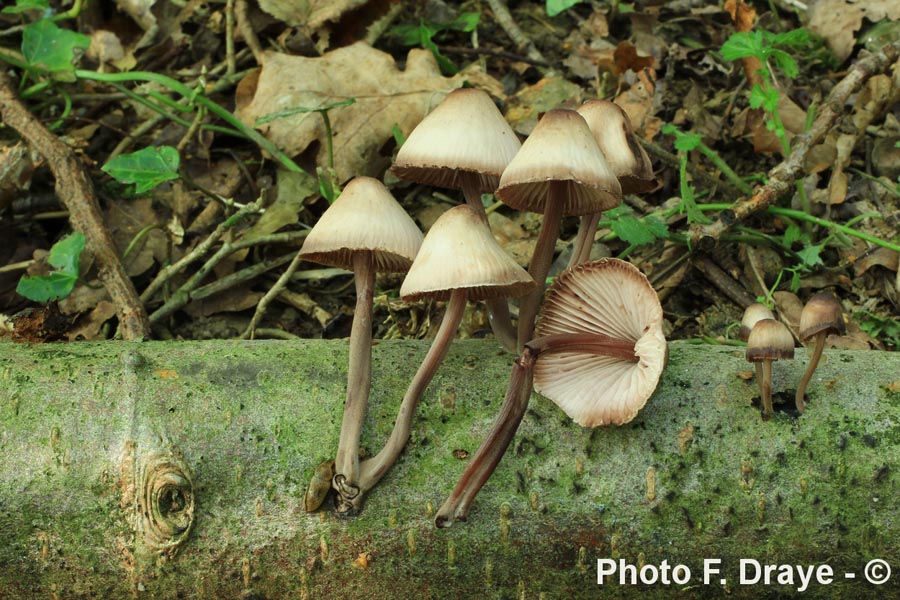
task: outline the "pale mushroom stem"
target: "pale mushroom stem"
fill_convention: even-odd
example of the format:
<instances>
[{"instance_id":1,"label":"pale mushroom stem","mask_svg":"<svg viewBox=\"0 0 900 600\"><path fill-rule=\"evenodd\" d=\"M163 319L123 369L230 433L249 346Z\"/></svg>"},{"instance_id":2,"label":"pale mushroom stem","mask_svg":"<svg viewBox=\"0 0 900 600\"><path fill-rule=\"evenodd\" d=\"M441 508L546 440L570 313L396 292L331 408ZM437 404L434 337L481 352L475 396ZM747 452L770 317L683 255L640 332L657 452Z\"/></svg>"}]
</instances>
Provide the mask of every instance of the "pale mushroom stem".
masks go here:
<instances>
[{"instance_id":1,"label":"pale mushroom stem","mask_svg":"<svg viewBox=\"0 0 900 600\"><path fill-rule=\"evenodd\" d=\"M409 437L412 423L418 402L446 355L454 338L463 316L467 301L468 291L464 289L453 290L440 326L429 350L411 382L402 401L393 430L385 446L377 455L361 463L359 486L362 492L372 488L394 464L401 453Z\"/></svg>"},{"instance_id":2,"label":"pale mushroom stem","mask_svg":"<svg viewBox=\"0 0 900 600\"><path fill-rule=\"evenodd\" d=\"M579 229L571 253L568 268L572 268L589 260L598 223L602 213L598 212L580 217Z\"/></svg>"},{"instance_id":3,"label":"pale mushroom stem","mask_svg":"<svg viewBox=\"0 0 900 600\"><path fill-rule=\"evenodd\" d=\"M567 187L566 181L550 181L548 187L548 197L546 203L541 227L536 245L529 268L529 273L534 279L537 284L536 290L523 298L520 305L518 327L518 348L520 352L524 349L526 343L531 339L534 329L536 316L538 312L543 295L547 275L552 262L555 245L563 215L563 204Z\"/></svg>"},{"instance_id":4,"label":"pale mushroom stem","mask_svg":"<svg viewBox=\"0 0 900 600\"><path fill-rule=\"evenodd\" d=\"M516 352L516 333L513 327L509 309L508 301L504 298L484 300L488 311L489 322L494 336L506 350L512 352ZM483 218L484 222L488 224L488 219L482 202L480 190L477 184L477 176L470 174L461 174L461 185L467 204L471 207Z\"/></svg>"},{"instance_id":5,"label":"pale mushroom stem","mask_svg":"<svg viewBox=\"0 0 900 600\"><path fill-rule=\"evenodd\" d=\"M797 389L795 399L796 406L799 412L803 413L806 409L805 395L808 385L820 359L825 345L825 339L827 334L827 330L823 330L815 335L814 348L810 361Z\"/></svg>"},{"instance_id":6,"label":"pale mushroom stem","mask_svg":"<svg viewBox=\"0 0 900 600\"><path fill-rule=\"evenodd\" d=\"M374 255L370 252L359 252L353 256L353 268L357 296L350 338L347 390L342 424L335 462L334 486L339 495L338 512L347 512L355 506L353 499L358 495L359 459L360 438L371 385L372 313L375 274Z\"/></svg>"},{"instance_id":7,"label":"pale mushroom stem","mask_svg":"<svg viewBox=\"0 0 900 600\"><path fill-rule=\"evenodd\" d=\"M525 412L532 392L534 356L528 348L521 357L515 360L509 386L500 412L491 430L471 461L451 494L438 511L435 520L436 527L449 527L455 520L466 521L472 501L481 488L490 477L511 442Z\"/></svg>"},{"instance_id":8,"label":"pale mushroom stem","mask_svg":"<svg viewBox=\"0 0 900 600\"><path fill-rule=\"evenodd\" d=\"M770 419L774 414L772 399L772 360L764 360L762 363L762 378L759 384L760 388L763 411L762 416L764 420Z\"/></svg>"}]
</instances>

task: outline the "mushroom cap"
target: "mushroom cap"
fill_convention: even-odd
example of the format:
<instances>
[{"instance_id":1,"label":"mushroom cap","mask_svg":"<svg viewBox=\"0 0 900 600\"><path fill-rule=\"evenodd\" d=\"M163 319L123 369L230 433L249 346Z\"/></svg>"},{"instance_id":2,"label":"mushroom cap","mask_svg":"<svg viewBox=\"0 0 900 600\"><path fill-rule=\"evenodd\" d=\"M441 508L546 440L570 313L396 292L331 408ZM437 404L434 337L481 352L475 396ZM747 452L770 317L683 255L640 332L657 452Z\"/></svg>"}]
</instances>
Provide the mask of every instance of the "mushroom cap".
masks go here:
<instances>
[{"instance_id":1,"label":"mushroom cap","mask_svg":"<svg viewBox=\"0 0 900 600\"><path fill-rule=\"evenodd\" d=\"M469 205L461 205L450 209L438 218L429 230L400 290L403 300L412 301L424 298L447 300L454 289L467 288L469 299L474 300L522 296L532 291L537 286L532 277L513 260L497 243L484 219Z\"/></svg>"},{"instance_id":2,"label":"mushroom cap","mask_svg":"<svg viewBox=\"0 0 900 600\"><path fill-rule=\"evenodd\" d=\"M746 341L755 324L762 319L775 319L774 314L766 305L759 303L752 303L744 310L739 332L739 339Z\"/></svg>"},{"instance_id":3,"label":"mushroom cap","mask_svg":"<svg viewBox=\"0 0 900 600\"><path fill-rule=\"evenodd\" d=\"M475 177L480 193L491 193L497 188L501 174L521 147L519 140L488 94L482 90L463 87L452 92L430 113L414 129L398 152L392 171L399 178L437 187L462 189L462 178L468 174Z\"/></svg>"},{"instance_id":4,"label":"mushroom cap","mask_svg":"<svg viewBox=\"0 0 900 600\"><path fill-rule=\"evenodd\" d=\"M804 342L819 333L825 331L832 333L842 334L847 330L843 319L841 306L838 300L832 295L828 293L817 293L811 297L804 307L801 312L799 334L800 340Z\"/></svg>"},{"instance_id":5,"label":"mushroom cap","mask_svg":"<svg viewBox=\"0 0 900 600\"><path fill-rule=\"evenodd\" d=\"M663 313L657 294L643 274L630 263L617 259L603 259L576 266L560 275L550 287L535 330L535 337L561 333L597 333L625 340L633 340L638 363L607 356L565 351L540 354L535 362L534 385L536 390L553 401L581 426L590 427L608 424L621 425L632 420L655 390L667 359L666 341L662 331Z\"/></svg>"},{"instance_id":6,"label":"mushroom cap","mask_svg":"<svg viewBox=\"0 0 900 600\"><path fill-rule=\"evenodd\" d=\"M653 190L657 185L650 159L634 132L630 119L623 109L616 104L605 100L589 100L576 110L585 120L612 171L619 180L623 194L647 192Z\"/></svg>"},{"instance_id":7,"label":"mushroom cap","mask_svg":"<svg viewBox=\"0 0 900 600\"><path fill-rule=\"evenodd\" d=\"M563 216L578 216L604 211L619 205L622 197L621 187L615 175L608 165L583 117L573 110L554 109L544 115L503 173L496 194L505 204L520 210L543 213L550 182L561 182L566 185Z\"/></svg>"},{"instance_id":8,"label":"mushroom cap","mask_svg":"<svg viewBox=\"0 0 900 600\"><path fill-rule=\"evenodd\" d=\"M423 235L414 222L380 181L369 177L356 177L348 183L337 199L322 215L307 236L299 254L306 260L322 264L349 269L353 269L353 254L362 251L373 251L376 270L383 272L403 272L409 268L422 242Z\"/></svg>"},{"instance_id":9,"label":"mushroom cap","mask_svg":"<svg viewBox=\"0 0 900 600\"><path fill-rule=\"evenodd\" d=\"M747 340L746 359L750 362L757 362L769 360L792 359L794 355L794 339L789 329L780 321L773 319L761 319L754 326Z\"/></svg>"}]
</instances>

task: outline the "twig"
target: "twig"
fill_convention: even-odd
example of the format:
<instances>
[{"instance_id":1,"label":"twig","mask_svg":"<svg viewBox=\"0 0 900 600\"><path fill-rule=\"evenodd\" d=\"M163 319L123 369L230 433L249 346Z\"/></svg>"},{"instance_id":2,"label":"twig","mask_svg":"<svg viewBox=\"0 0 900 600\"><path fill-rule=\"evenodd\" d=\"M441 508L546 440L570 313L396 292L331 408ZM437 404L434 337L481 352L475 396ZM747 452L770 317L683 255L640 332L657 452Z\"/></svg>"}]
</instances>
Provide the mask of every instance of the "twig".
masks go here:
<instances>
[{"instance_id":1,"label":"twig","mask_svg":"<svg viewBox=\"0 0 900 600\"><path fill-rule=\"evenodd\" d=\"M855 63L844 78L833 88L825 102L821 105L818 115L809 130L797 136L791 153L784 161L769 171L767 184L757 189L753 196L740 202L732 209L720 213L716 221L708 225L694 225L690 228L689 235L693 244L708 245L718 239L735 224L768 207L795 190L795 181L802 175L805 158L813 146L819 143L844 113L844 107L850 96L872 75L884 71L900 57L900 40L886 46L877 54L869 54Z\"/></svg>"},{"instance_id":2,"label":"twig","mask_svg":"<svg viewBox=\"0 0 900 600\"><path fill-rule=\"evenodd\" d=\"M744 309L755 301L746 290L708 257L703 255L697 255L693 261L694 266L712 283L721 291L739 306Z\"/></svg>"},{"instance_id":3,"label":"twig","mask_svg":"<svg viewBox=\"0 0 900 600\"><path fill-rule=\"evenodd\" d=\"M712 188L720 188L727 191L732 198L741 198L742 192L729 181L718 178L703 170L699 169L689 162L687 167L688 171L695 180L700 181L707 187ZM647 152L671 167L678 169L680 165L679 157L652 141L640 139L640 142Z\"/></svg>"},{"instance_id":4,"label":"twig","mask_svg":"<svg viewBox=\"0 0 900 600\"><path fill-rule=\"evenodd\" d=\"M148 337L150 333L150 323L132 282L121 263L112 238L104 223L92 182L84 166L71 149L48 131L17 99L12 83L5 73L0 72L0 116L3 122L14 130L47 160L48 165L55 177L55 190L60 200L70 212L70 221L73 228L85 235L88 249L97 259L99 266L99 276L116 308L120 329L124 338L130 340Z\"/></svg>"},{"instance_id":5,"label":"twig","mask_svg":"<svg viewBox=\"0 0 900 600\"><path fill-rule=\"evenodd\" d=\"M226 74L230 76L236 72L235 46L234 42L235 26L235 13L234 0L226 0L225 16L226 26Z\"/></svg>"},{"instance_id":6,"label":"twig","mask_svg":"<svg viewBox=\"0 0 900 600\"><path fill-rule=\"evenodd\" d=\"M256 326L259 321L265 313L268 306L280 293L283 290L302 261L301 253L297 252L287 269L281 275L275 283L260 300L250 323L242 336L242 339L254 339Z\"/></svg>"},{"instance_id":7,"label":"twig","mask_svg":"<svg viewBox=\"0 0 900 600\"><path fill-rule=\"evenodd\" d=\"M238 29L245 42L250 49L256 61L259 65L263 64L265 59L264 52L257 36L253 29L249 19L249 9L247 0L236 0L235 7L235 13Z\"/></svg>"},{"instance_id":8,"label":"twig","mask_svg":"<svg viewBox=\"0 0 900 600\"><path fill-rule=\"evenodd\" d=\"M510 37L519 51L525 51L526 55L532 60L547 64L546 59L522 30L514 20L504 0L488 0L488 3L493 13L498 24Z\"/></svg>"},{"instance_id":9,"label":"twig","mask_svg":"<svg viewBox=\"0 0 900 600\"><path fill-rule=\"evenodd\" d=\"M279 267L291 261L296 253L292 252L278 257L257 262L245 268L200 287L190 293L190 301L200 300L234 287L239 284L253 279L268 271Z\"/></svg>"},{"instance_id":10,"label":"twig","mask_svg":"<svg viewBox=\"0 0 900 600\"><path fill-rule=\"evenodd\" d=\"M494 50L486 48L471 48L456 46L440 46L439 49L448 54L475 55L485 55L530 64L547 68L552 67L549 63L518 54L510 52Z\"/></svg>"}]
</instances>

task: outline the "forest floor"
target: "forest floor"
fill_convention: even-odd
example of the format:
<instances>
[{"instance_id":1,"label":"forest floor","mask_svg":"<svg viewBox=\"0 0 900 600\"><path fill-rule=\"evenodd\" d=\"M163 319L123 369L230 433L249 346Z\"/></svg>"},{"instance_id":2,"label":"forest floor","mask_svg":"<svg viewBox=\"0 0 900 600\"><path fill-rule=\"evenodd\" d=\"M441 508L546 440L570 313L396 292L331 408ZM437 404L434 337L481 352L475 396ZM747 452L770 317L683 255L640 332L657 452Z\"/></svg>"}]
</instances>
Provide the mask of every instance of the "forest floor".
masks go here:
<instances>
[{"instance_id":1,"label":"forest floor","mask_svg":"<svg viewBox=\"0 0 900 600\"><path fill-rule=\"evenodd\" d=\"M0 114L0 282L0 309L6 334L24 342L153 336L162 339L344 337L349 334L355 300L352 274L294 259L303 239L345 183L358 174L380 178L425 232L439 215L462 200L462 193L401 181L388 170L401 142L446 93L465 84L490 93L521 140L527 137L543 112L602 97L623 107L651 158L658 183L651 192L631 196L601 219L591 256L623 257L643 270L661 297L668 338L737 345L737 326L748 303L763 300L796 334L802 304L823 290L839 297L848 323L848 334L830 339L834 348L895 350L900 344L898 257L900 230L900 7L884 0L774 0L770 2L561 2L339 0L306 2L131 2L130 14L101 1L62 6L48 0L19 0L0 14ZM406 303L399 298L401 275L378 275L375 296L375 335L379 338L423 338L434 334L444 303ZM541 216L520 212L484 196L495 238L522 266L527 265L538 234ZM579 218L566 217L550 277L565 267ZM491 335L483 307L469 304L460 336Z\"/></svg>"}]
</instances>

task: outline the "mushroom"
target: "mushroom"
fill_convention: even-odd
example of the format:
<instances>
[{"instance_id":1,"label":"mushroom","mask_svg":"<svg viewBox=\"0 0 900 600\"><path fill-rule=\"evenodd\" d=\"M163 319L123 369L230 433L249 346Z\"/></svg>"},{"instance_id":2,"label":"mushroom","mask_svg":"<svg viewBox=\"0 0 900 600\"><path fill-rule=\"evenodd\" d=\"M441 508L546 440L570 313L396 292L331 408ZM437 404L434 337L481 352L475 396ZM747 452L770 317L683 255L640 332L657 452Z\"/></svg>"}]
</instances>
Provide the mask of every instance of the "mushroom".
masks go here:
<instances>
[{"instance_id":1,"label":"mushroom","mask_svg":"<svg viewBox=\"0 0 900 600\"><path fill-rule=\"evenodd\" d=\"M623 195L647 192L653 190L658 184L655 178L649 156L640 144L628 116L621 107L612 102L604 100L589 100L576 110L585 120L610 168L619 181ZM570 267L589 260L593 238L601 213L597 212L581 217L580 223L569 264Z\"/></svg>"},{"instance_id":2,"label":"mushroom","mask_svg":"<svg viewBox=\"0 0 900 600\"><path fill-rule=\"evenodd\" d=\"M372 488L396 461L408 439L416 406L446 354L461 322L467 301L522 296L536 287L535 282L495 241L487 224L474 209L465 204L450 209L438 218L429 231L401 287L400 296L407 301L426 299L449 301L439 329L427 354L410 384L402 401L394 428L386 445L376 456L361 463L360 487L362 493Z\"/></svg>"},{"instance_id":3,"label":"mushroom","mask_svg":"<svg viewBox=\"0 0 900 600\"><path fill-rule=\"evenodd\" d=\"M354 273L357 298L351 331L346 399L334 470L333 486L338 492L338 512L348 512L354 508L353 499L358 493L359 459L359 443L371 382L372 308L375 272L403 272L409 268L422 242L422 233L381 182L370 177L357 177L349 182L336 200L323 214L308 235L300 252L304 259L331 266L351 269Z\"/></svg>"},{"instance_id":4,"label":"mushroom","mask_svg":"<svg viewBox=\"0 0 900 600\"><path fill-rule=\"evenodd\" d=\"M738 335L740 340L747 341L754 325L759 321L763 319L774 319L775 317L772 311L766 305L759 303L751 303L745 310L743 314Z\"/></svg>"},{"instance_id":5,"label":"mushroom","mask_svg":"<svg viewBox=\"0 0 900 600\"><path fill-rule=\"evenodd\" d=\"M522 349L531 336L544 288L544 284L552 259L562 217L569 215L580 216L613 208L621 202L621 188L615 176L608 166L584 119L574 110L556 109L548 112L542 117L520 150L504 171L496 194L500 200L516 209L542 213L544 217L529 270L539 287L520 303L518 330L518 348Z\"/></svg>"},{"instance_id":6,"label":"mushroom","mask_svg":"<svg viewBox=\"0 0 900 600\"><path fill-rule=\"evenodd\" d=\"M782 323L774 319L762 319L755 324L747 340L746 358L749 362L762 363L762 369L757 371L762 375L757 379L763 408L762 418L768 421L774 414L772 402L772 362L781 359L792 359L794 355L794 340L788 328Z\"/></svg>"},{"instance_id":7,"label":"mushroom","mask_svg":"<svg viewBox=\"0 0 900 600\"><path fill-rule=\"evenodd\" d=\"M580 425L590 427L608 424L620 425L631 421L655 390L667 359L667 345L662 331L663 313L656 292L636 267L619 259L604 259L594 262L584 263L564 272L549 289L533 338L514 365L510 385L500 415L448 499L437 513L436 524L440 527L448 526L455 520L466 520L471 503L500 460L512 439L527 406L532 387L552 400Z\"/></svg>"},{"instance_id":8,"label":"mushroom","mask_svg":"<svg viewBox=\"0 0 900 600\"><path fill-rule=\"evenodd\" d=\"M449 93L440 104L417 125L398 152L392 171L399 178L433 186L462 190L467 203L487 222L487 218L481 198L482 193L493 193L498 186L501 174L521 147L519 140L488 94L476 88L462 88ZM487 304L491 326L495 336L506 349L515 350L515 335L510 318L508 305L504 299L488 299Z\"/></svg>"},{"instance_id":9,"label":"mushroom","mask_svg":"<svg viewBox=\"0 0 900 600\"><path fill-rule=\"evenodd\" d=\"M825 345L826 338L829 333L841 335L846 331L840 304L834 296L828 293L819 293L812 296L802 310L800 320L799 338L804 344L814 337L814 349L806 370L798 386L795 399L797 408L802 414L806 408L805 393L812 375L816 368Z\"/></svg>"}]
</instances>

